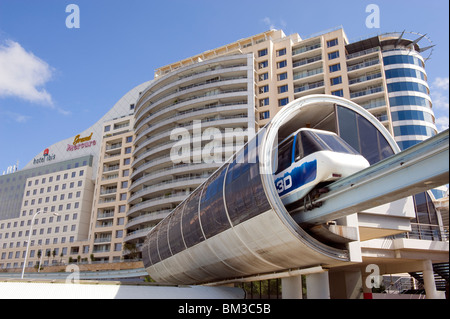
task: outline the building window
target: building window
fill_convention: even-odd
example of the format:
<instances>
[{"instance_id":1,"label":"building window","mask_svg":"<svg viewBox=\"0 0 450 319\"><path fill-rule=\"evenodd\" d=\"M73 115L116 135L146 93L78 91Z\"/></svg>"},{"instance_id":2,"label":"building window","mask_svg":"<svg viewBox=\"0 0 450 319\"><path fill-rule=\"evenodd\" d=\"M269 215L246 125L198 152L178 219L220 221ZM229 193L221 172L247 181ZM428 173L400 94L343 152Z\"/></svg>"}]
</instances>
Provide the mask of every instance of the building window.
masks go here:
<instances>
[{"instance_id":1,"label":"building window","mask_svg":"<svg viewBox=\"0 0 450 319\"><path fill-rule=\"evenodd\" d=\"M127 136L126 139L126 143L128 143L132 142L133 137L131 136Z\"/></svg>"},{"instance_id":2,"label":"building window","mask_svg":"<svg viewBox=\"0 0 450 319\"><path fill-rule=\"evenodd\" d=\"M328 48L338 45L338 39L336 39L338 38L327 41L327 46Z\"/></svg>"},{"instance_id":3,"label":"building window","mask_svg":"<svg viewBox=\"0 0 450 319\"><path fill-rule=\"evenodd\" d=\"M268 67L268 62L267 60L259 63L258 64L258 68L260 69Z\"/></svg>"},{"instance_id":4,"label":"building window","mask_svg":"<svg viewBox=\"0 0 450 319\"><path fill-rule=\"evenodd\" d=\"M288 77L288 76L287 72L283 72L285 73L278 74L277 79L278 77L278 81L286 80Z\"/></svg>"},{"instance_id":5,"label":"building window","mask_svg":"<svg viewBox=\"0 0 450 319\"><path fill-rule=\"evenodd\" d=\"M266 112L261 112L260 115L260 120L262 120L270 118L270 111L264 111Z\"/></svg>"},{"instance_id":6,"label":"building window","mask_svg":"<svg viewBox=\"0 0 450 319\"><path fill-rule=\"evenodd\" d=\"M282 60L284 61L277 62L277 67L278 69L283 68L287 66L287 60Z\"/></svg>"},{"instance_id":7,"label":"building window","mask_svg":"<svg viewBox=\"0 0 450 319\"><path fill-rule=\"evenodd\" d=\"M269 104L269 98L263 98L265 99L261 99L259 102L260 105L259 106L261 107L270 105Z\"/></svg>"},{"instance_id":8,"label":"building window","mask_svg":"<svg viewBox=\"0 0 450 319\"><path fill-rule=\"evenodd\" d=\"M265 93L269 92L269 86L267 85L263 86L262 85L259 89L259 93L262 94L260 93Z\"/></svg>"},{"instance_id":9,"label":"building window","mask_svg":"<svg viewBox=\"0 0 450 319\"><path fill-rule=\"evenodd\" d=\"M336 96L343 97L343 89L339 89L341 90L332 91L331 94Z\"/></svg>"},{"instance_id":10,"label":"building window","mask_svg":"<svg viewBox=\"0 0 450 319\"><path fill-rule=\"evenodd\" d=\"M276 54L278 58L278 56L282 56L286 55L286 48L284 48L276 51L278 52Z\"/></svg>"},{"instance_id":11,"label":"building window","mask_svg":"<svg viewBox=\"0 0 450 319\"><path fill-rule=\"evenodd\" d=\"M278 88L278 92L279 94L282 93L288 92L288 85L286 84L287 85L279 86Z\"/></svg>"},{"instance_id":12,"label":"building window","mask_svg":"<svg viewBox=\"0 0 450 319\"><path fill-rule=\"evenodd\" d=\"M282 98L284 99L279 99L278 102L278 106L281 107L288 104L289 102L289 98Z\"/></svg>"},{"instance_id":13,"label":"building window","mask_svg":"<svg viewBox=\"0 0 450 319\"><path fill-rule=\"evenodd\" d=\"M330 60L334 59L339 58L339 51L333 51L335 52L328 53L328 60Z\"/></svg>"},{"instance_id":14,"label":"building window","mask_svg":"<svg viewBox=\"0 0 450 319\"><path fill-rule=\"evenodd\" d=\"M259 50L258 53L258 57L266 56L268 53L267 47L266 49Z\"/></svg>"},{"instance_id":15,"label":"building window","mask_svg":"<svg viewBox=\"0 0 450 319\"><path fill-rule=\"evenodd\" d=\"M342 77L340 76L333 78L330 79L330 82L332 86L334 85L341 84L342 82Z\"/></svg>"},{"instance_id":16,"label":"building window","mask_svg":"<svg viewBox=\"0 0 450 319\"><path fill-rule=\"evenodd\" d=\"M263 81L268 79L268 72L264 73L259 75L259 81Z\"/></svg>"},{"instance_id":17,"label":"building window","mask_svg":"<svg viewBox=\"0 0 450 319\"><path fill-rule=\"evenodd\" d=\"M338 71L340 71L341 70L340 63L332 65L329 66L329 72L332 73Z\"/></svg>"},{"instance_id":18,"label":"building window","mask_svg":"<svg viewBox=\"0 0 450 319\"><path fill-rule=\"evenodd\" d=\"M393 82L395 83L391 83L387 84L388 92L407 91L414 91L429 94L429 89L424 85L419 83L413 82Z\"/></svg>"},{"instance_id":19,"label":"building window","mask_svg":"<svg viewBox=\"0 0 450 319\"><path fill-rule=\"evenodd\" d=\"M112 126L108 125L104 127L104 132L109 132L111 128L111 127Z\"/></svg>"}]
</instances>

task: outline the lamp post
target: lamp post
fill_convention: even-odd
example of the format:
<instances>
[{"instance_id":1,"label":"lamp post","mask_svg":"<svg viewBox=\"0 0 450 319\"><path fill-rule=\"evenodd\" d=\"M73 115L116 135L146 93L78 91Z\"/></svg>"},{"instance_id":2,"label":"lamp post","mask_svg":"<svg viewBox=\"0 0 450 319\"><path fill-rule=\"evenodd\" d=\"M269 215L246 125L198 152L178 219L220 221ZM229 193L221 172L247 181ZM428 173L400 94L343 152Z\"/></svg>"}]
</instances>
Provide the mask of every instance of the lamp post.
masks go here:
<instances>
[{"instance_id":1,"label":"lamp post","mask_svg":"<svg viewBox=\"0 0 450 319\"><path fill-rule=\"evenodd\" d=\"M30 227L28 239L27 244L26 252L24 260L24 262L22 270L21 279L23 279L28 255L30 243L31 241L32 230L36 216L42 212L42 210L39 210L33 215ZM55 213L52 215L57 216L60 214ZM46 211L43 212L46 213Z\"/></svg>"}]
</instances>

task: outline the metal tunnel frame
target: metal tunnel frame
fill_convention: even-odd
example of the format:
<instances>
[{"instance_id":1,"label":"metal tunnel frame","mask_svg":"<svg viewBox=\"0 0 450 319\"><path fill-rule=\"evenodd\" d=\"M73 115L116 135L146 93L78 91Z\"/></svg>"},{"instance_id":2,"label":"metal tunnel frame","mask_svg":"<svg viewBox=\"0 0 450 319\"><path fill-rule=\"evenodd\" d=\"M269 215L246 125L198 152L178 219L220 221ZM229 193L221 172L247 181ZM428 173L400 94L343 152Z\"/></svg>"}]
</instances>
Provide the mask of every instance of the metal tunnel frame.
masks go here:
<instances>
[{"instance_id":1,"label":"metal tunnel frame","mask_svg":"<svg viewBox=\"0 0 450 319\"><path fill-rule=\"evenodd\" d=\"M386 139L394 152L399 152L398 147L386 129L368 112L354 103L339 97L324 95L311 95L294 101L286 106L239 151L223 165L205 182L196 189L147 235L143 248L144 266L152 278L159 282L182 284L198 284L251 275L282 271L293 268L302 268L320 265L329 265L351 261L347 250L334 248L319 241L311 236L295 222L282 203L275 188L273 177L273 150L278 144L278 134L284 125L300 116L304 107L320 103L337 104L358 113L371 123Z\"/></svg>"}]
</instances>

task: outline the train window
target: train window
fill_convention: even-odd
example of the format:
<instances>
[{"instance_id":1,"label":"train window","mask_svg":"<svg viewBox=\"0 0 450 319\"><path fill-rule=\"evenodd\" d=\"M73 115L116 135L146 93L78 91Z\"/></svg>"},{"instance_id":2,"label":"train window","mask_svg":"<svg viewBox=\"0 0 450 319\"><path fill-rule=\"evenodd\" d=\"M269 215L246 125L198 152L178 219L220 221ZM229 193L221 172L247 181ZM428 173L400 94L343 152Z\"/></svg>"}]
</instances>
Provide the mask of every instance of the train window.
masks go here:
<instances>
[{"instance_id":1,"label":"train window","mask_svg":"<svg viewBox=\"0 0 450 319\"><path fill-rule=\"evenodd\" d=\"M278 164L276 174L284 170L290 166L292 162L292 154L293 138L292 138L286 142L280 146L279 145L278 152Z\"/></svg>"},{"instance_id":2,"label":"train window","mask_svg":"<svg viewBox=\"0 0 450 319\"><path fill-rule=\"evenodd\" d=\"M301 157L305 157L309 155L327 148L324 144L323 146L318 139L314 137L314 135L309 131L301 131L300 134L300 138L299 142L301 142L302 146L303 154L301 154Z\"/></svg>"},{"instance_id":3,"label":"train window","mask_svg":"<svg viewBox=\"0 0 450 319\"><path fill-rule=\"evenodd\" d=\"M328 134L323 134L315 132L316 135L333 151L341 153L356 154L358 154L353 148L344 141L338 137L334 135Z\"/></svg>"}]
</instances>

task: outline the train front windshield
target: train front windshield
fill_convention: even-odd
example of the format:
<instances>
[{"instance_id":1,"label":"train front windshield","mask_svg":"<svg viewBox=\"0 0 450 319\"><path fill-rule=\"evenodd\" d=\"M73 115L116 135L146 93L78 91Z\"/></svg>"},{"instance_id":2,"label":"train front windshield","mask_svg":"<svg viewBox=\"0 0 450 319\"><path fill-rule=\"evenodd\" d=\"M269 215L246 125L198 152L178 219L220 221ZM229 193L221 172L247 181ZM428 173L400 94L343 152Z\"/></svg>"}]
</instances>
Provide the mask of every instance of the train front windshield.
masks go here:
<instances>
[{"instance_id":1,"label":"train front windshield","mask_svg":"<svg viewBox=\"0 0 450 319\"><path fill-rule=\"evenodd\" d=\"M317 132L313 132L308 130L303 130L298 133L296 140L295 147L294 146L294 138L292 137L279 146L278 153L278 164L275 174L277 174L290 166L293 160L292 153L295 149L295 159L296 161L316 152L323 151L325 150L340 153L359 155L360 154L337 135Z\"/></svg>"},{"instance_id":2,"label":"train front windshield","mask_svg":"<svg viewBox=\"0 0 450 319\"><path fill-rule=\"evenodd\" d=\"M305 131L299 131L298 143L301 143L301 151L298 145L298 151L301 158L316 152L324 150L335 151L333 152L352 154L357 154L359 153L355 150L337 135L327 134L317 132ZM302 154L299 153L302 151Z\"/></svg>"}]
</instances>

